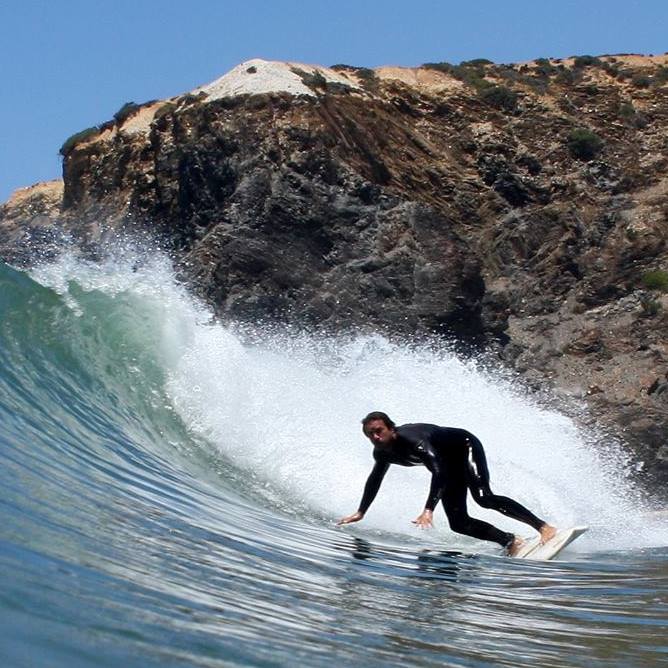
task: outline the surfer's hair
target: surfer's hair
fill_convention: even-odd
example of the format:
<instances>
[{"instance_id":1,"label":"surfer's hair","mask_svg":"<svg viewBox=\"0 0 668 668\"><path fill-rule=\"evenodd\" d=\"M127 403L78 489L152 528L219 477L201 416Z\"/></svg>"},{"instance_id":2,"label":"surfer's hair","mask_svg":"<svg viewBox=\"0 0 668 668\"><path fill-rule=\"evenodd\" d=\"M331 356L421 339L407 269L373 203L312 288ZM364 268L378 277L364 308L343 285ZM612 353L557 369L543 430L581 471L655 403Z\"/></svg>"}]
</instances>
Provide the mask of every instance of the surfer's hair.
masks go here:
<instances>
[{"instance_id":1,"label":"surfer's hair","mask_svg":"<svg viewBox=\"0 0 668 668\"><path fill-rule=\"evenodd\" d=\"M376 420L382 420L386 427L393 430L396 426L395 424L386 413L379 411L373 411L364 417L362 421L363 431L366 432L366 427L369 422Z\"/></svg>"}]
</instances>

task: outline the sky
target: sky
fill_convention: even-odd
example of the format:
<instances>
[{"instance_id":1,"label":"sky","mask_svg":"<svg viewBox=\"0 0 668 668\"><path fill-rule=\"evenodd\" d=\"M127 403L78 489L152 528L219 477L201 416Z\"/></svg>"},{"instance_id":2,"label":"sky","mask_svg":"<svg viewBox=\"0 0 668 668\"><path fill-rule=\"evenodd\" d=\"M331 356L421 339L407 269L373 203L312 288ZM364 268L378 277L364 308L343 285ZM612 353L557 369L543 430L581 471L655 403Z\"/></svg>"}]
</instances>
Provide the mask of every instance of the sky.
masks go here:
<instances>
[{"instance_id":1,"label":"sky","mask_svg":"<svg viewBox=\"0 0 668 668\"><path fill-rule=\"evenodd\" d=\"M662 54L668 51L668 2L664 0L562 0L558 2L479 0L308 0L191 0L187 3L167 0L2 0L0 7L0 70L2 78L0 113L0 202L5 201L14 189L61 176L60 146L73 133L108 120L127 101L141 102L178 95L220 77L231 68L247 59L288 60L320 65L345 64L368 67L384 65L414 66L427 62L456 62L483 57L498 63L520 62L537 58L624 53Z\"/></svg>"}]
</instances>

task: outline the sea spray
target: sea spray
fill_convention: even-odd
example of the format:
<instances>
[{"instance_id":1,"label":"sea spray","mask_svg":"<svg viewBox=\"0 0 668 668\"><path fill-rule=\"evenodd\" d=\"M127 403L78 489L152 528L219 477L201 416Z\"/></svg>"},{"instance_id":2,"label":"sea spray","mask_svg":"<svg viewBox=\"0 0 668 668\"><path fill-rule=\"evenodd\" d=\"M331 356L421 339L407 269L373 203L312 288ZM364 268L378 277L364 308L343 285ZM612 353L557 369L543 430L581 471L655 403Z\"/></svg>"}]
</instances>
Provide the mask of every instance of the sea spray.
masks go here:
<instances>
[{"instance_id":1,"label":"sea spray","mask_svg":"<svg viewBox=\"0 0 668 668\"><path fill-rule=\"evenodd\" d=\"M112 298L131 297L138 317L124 326L142 328L137 337L162 367L165 394L190 432L205 440L243 479L241 493L252 504L274 503L279 509L297 512L304 521L331 521L356 509L372 462L370 445L361 433L360 418L371 410L386 410L397 423L428 422L469 429L483 440L490 466L492 490L519 500L537 514L561 526L586 522L593 528L578 544L578 550L615 549L666 544L665 528L644 522L639 499L609 449L596 450L591 435L582 433L568 417L537 404L517 385L456 355L446 348L391 342L380 336L324 337L268 332L249 343L221 324L175 280L170 264L164 257L138 258L131 254L94 264L68 255L33 272L35 279L60 293L71 307L85 317L81 296L94 290ZM363 523L344 530L387 533L446 547L494 551L492 547L448 532L444 515L437 510L434 532L418 532L410 522L421 511L430 481L427 469L392 467L375 502ZM507 530L530 534L531 529L470 503L470 512Z\"/></svg>"}]
</instances>

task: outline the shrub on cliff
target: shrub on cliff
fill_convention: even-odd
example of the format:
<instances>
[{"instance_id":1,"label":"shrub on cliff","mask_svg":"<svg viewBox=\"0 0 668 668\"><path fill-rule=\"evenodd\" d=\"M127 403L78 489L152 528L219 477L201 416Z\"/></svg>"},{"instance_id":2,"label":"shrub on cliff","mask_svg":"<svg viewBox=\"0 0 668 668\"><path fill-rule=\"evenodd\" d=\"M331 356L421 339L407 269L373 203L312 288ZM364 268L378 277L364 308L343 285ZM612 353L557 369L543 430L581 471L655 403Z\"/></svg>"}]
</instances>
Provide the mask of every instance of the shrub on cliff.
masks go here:
<instances>
[{"instance_id":1,"label":"shrub on cliff","mask_svg":"<svg viewBox=\"0 0 668 668\"><path fill-rule=\"evenodd\" d=\"M609 62L602 62L601 69L606 72L609 76L613 77L617 77L620 70L620 65L616 63L614 59Z\"/></svg>"},{"instance_id":2,"label":"shrub on cliff","mask_svg":"<svg viewBox=\"0 0 668 668\"><path fill-rule=\"evenodd\" d=\"M72 135L64 142L59 151L60 155L66 157L74 148L77 144L87 140L99 133L100 129L97 125L83 130Z\"/></svg>"},{"instance_id":3,"label":"shrub on cliff","mask_svg":"<svg viewBox=\"0 0 668 668\"><path fill-rule=\"evenodd\" d=\"M649 318L658 315L661 310L662 306L661 302L657 300L650 295L646 294L640 295L640 302L642 313L642 315Z\"/></svg>"},{"instance_id":4,"label":"shrub on cliff","mask_svg":"<svg viewBox=\"0 0 668 668\"><path fill-rule=\"evenodd\" d=\"M589 84L584 86L580 89L582 93L588 96L595 96L602 92L595 84Z\"/></svg>"},{"instance_id":5,"label":"shrub on cliff","mask_svg":"<svg viewBox=\"0 0 668 668\"><path fill-rule=\"evenodd\" d=\"M350 90L350 86L344 83L338 82L329 82L319 69L315 69L311 74L293 66L291 71L299 76L303 84L312 90L317 91L323 91L335 93L347 92Z\"/></svg>"},{"instance_id":6,"label":"shrub on cliff","mask_svg":"<svg viewBox=\"0 0 668 668\"><path fill-rule=\"evenodd\" d=\"M157 109L156 113L154 114L153 123L157 124L160 128L164 129L164 123L163 119L166 119L169 115L174 113L178 108L177 104L171 102L167 102Z\"/></svg>"},{"instance_id":7,"label":"shrub on cliff","mask_svg":"<svg viewBox=\"0 0 668 668\"><path fill-rule=\"evenodd\" d=\"M656 270L645 273L642 277L643 284L647 289L658 290L664 292L668 292L668 272L660 270Z\"/></svg>"},{"instance_id":8,"label":"shrub on cliff","mask_svg":"<svg viewBox=\"0 0 668 668\"><path fill-rule=\"evenodd\" d=\"M446 61L441 62L434 62L424 63L422 66L423 68L430 69L442 72L448 74L452 75L455 68L455 66L450 63Z\"/></svg>"},{"instance_id":9,"label":"shrub on cliff","mask_svg":"<svg viewBox=\"0 0 668 668\"><path fill-rule=\"evenodd\" d=\"M573 158L587 161L593 159L600 152L604 145L604 141L594 132L586 128L577 128L570 133L567 140L567 146Z\"/></svg>"},{"instance_id":10,"label":"shrub on cliff","mask_svg":"<svg viewBox=\"0 0 668 668\"><path fill-rule=\"evenodd\" d=\"M315 69L311 74L303 73L302 80L305 85L313 89L326 89L328 83L326 78L319 70Z\"/></svg>"},{"instance_id":11,"label":"shrub on cliff","mask_svg":"<svg viewBox=\"0 0 668 668\"><path fill-rule=\"evenodd\" d=\"M505 86L493 86L485 88L479 92L480 98L487 104L501 110L510 111L515 111L517 104L518 94Z\"/></svg>"},{"instance_id":12,"label":"shrub on cliff","mask_svg":"<svg viewBox=\"0 0 668 668\"><path fill-rule=\"evenodd\" d=\"M630 102L622 102L618 108L618 112L621 117L628 120L633 118L635 116L636 112L634 105Z\"/></svg>"},{"instance_id":13,"label":"shrub on cliff","mask_svg":"<svg viewBox=\"0 0 668 668\"><path fill-rule=\"evenodd\" d=\"M205 91L201 91L198 93L187 93L179 97L179 105L184 107L193 105L198 103L202 101L209 96Z\"/></svg>"},{"instance_id":14,"label":"shrub on cliff","mask_svg":"<svg viewBox=\"0 0 668 668\"><path fill-rule=\"evenodd\" d=\"M623 102L619 105L618 110L619 116L632 126L638 129L642 129L648 125L648 119L643 113L638 113L634 106L631 102Z\"/></svg>"},{"instance_id":15,"label":"shrub on cliff","mask_svg":"<svg viewBox=\"0 0 668 668\"><path fill-rule=\"evenodd\" d=\"M556 78L557 83L564 85L571 85L575 83L578 78L574 73L573 70L567 69L562 65L558 67L558 72Z\"/></svg>"},{"instance_id":16,"label":"shrub on cliff","mask_svg":"<svg viewBox=\"0 0 668 668\"><path fill-rule=\"evenodd\" d=\"M493 85L489 82L485 80L485 66L493 63L485 59L475 59L468 61L463 61L458 65L453 65L447 62L423 63L422 67L443 72L473 87L480 92L482 90Z\"/></svg>"},{"instance_id":17,"label":"shrub on cliff","mask_svg":"<svg viewBox=\"0 0 668 668\"><path fill-rule=\"evenodd\" d=\"M662 65L657 68L654 74L654 80L655 84L660 85L664 84L664 83L668 82L668 67Z\"/></svg>"},{"instance_id":18,"label":"shrub on cliff","mask_svg":"<svg viewBox=\"0 0 668 668\"><path fill-rule=\"evenodd\" d=\"M558 72L557 68L553 66L547 58L538 58L535 62L535 71L539 76L548 77Z\"/></svg>"},{"instance_id":19,"label":"shrub on cliff","mask_svg":"<svg viewBox=\"0 0 668 668\"><path fill-rule=\"evenodd\" d=\"M633 86L640 88L649 88L652 82L651 77L641 73L637 73L632 76L631 82Z\"/></svg>"},{"instance_id":20,"label":"shrub on cliff","mask_svg":"<svg viewBox=\"0 0 668 668\"><path fill-rule=\"evenodd\" d=\"M473 59L466 61L460 61L460 67L477 67L487 65L494 65L493 61L485 58L476 58L478 59Z\"/></svg>"},{"instance_id":21,"label":"shrub on cliff","mask_svg":"<svg viewBox=\"0 0 668 668\"><path fill-rule=\"evenodd\" d=\"M590 55L585 55L581 56L574 57L574 62L573 64L574 68L579 69L586 67L592 66L597 67L602 65L602 61L598 58Z\"/></svg>"},{"instance_id":22,"label":"shrub on cliff","mask_svg":"<svg viewBox=\"0 0 668 668\"><path fill-rule=\"evenodd\" d=\"M137 103L130 101L132 102L127 102L115 113L113 117L115 122L120 126L131 116L135 114L140 108L140 105L136 104Z\"/></svg>"},{"instance_id":23,"label":"shrub on cliff","mask_svg":"<svg viewBox=\"0 0 668 668\"><path fill-rule=\"evenodd\" d=\"M376 90L378 86L379 81L377 76L374 70L369 68L360 67L355 69L355 75L359 78L361 83L364 88L372 92Z\"/></svg>"},{"instance_id":24,"label":"shrub on cliff","mask_svg":"<svg viewBox=\"0 0 668 668\"><path fill-rule=\"evenodd\" d=\"M506 81L511 85L517 85L528 86L541 95L545 94L548 89L550 81L550 77L539 70L523 66L517 69L512 65L503 64L495 66L494 75ZM484 81L491 88L494 84Z\"/></svg>"}]
</instances>

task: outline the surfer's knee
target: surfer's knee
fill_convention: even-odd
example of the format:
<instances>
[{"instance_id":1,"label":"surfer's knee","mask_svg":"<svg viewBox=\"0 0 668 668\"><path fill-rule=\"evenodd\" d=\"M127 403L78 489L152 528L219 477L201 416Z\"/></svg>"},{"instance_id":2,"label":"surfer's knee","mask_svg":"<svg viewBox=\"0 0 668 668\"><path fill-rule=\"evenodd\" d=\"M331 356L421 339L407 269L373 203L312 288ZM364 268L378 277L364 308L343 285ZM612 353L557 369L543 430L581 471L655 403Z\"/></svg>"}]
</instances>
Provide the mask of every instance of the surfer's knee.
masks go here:
<instances>
[{"instance_id":1,"label":"surfer's knee","mask_svg":"<svg viewBox=\"0 0 668 668\"><path fill-rule=\"evenodd\" d=\"M496 498L489 488L486 489L482 488L477 488L476 490L472 490L472 497L477 504L484 508L496 508Z\"/></svg>"},{"instance_id":2,"label":"surfer's knee","mask_svg":"<svg viewBox=\"0 0 668 668\"><path fill-rule=\"evenodd\" d=\"M468 534L469 530L470 532L471 518L466 514L460 514L458 513L453 515L447 514L449 525L451 530L457 533Z\"/></svg>"}]
</instances>

